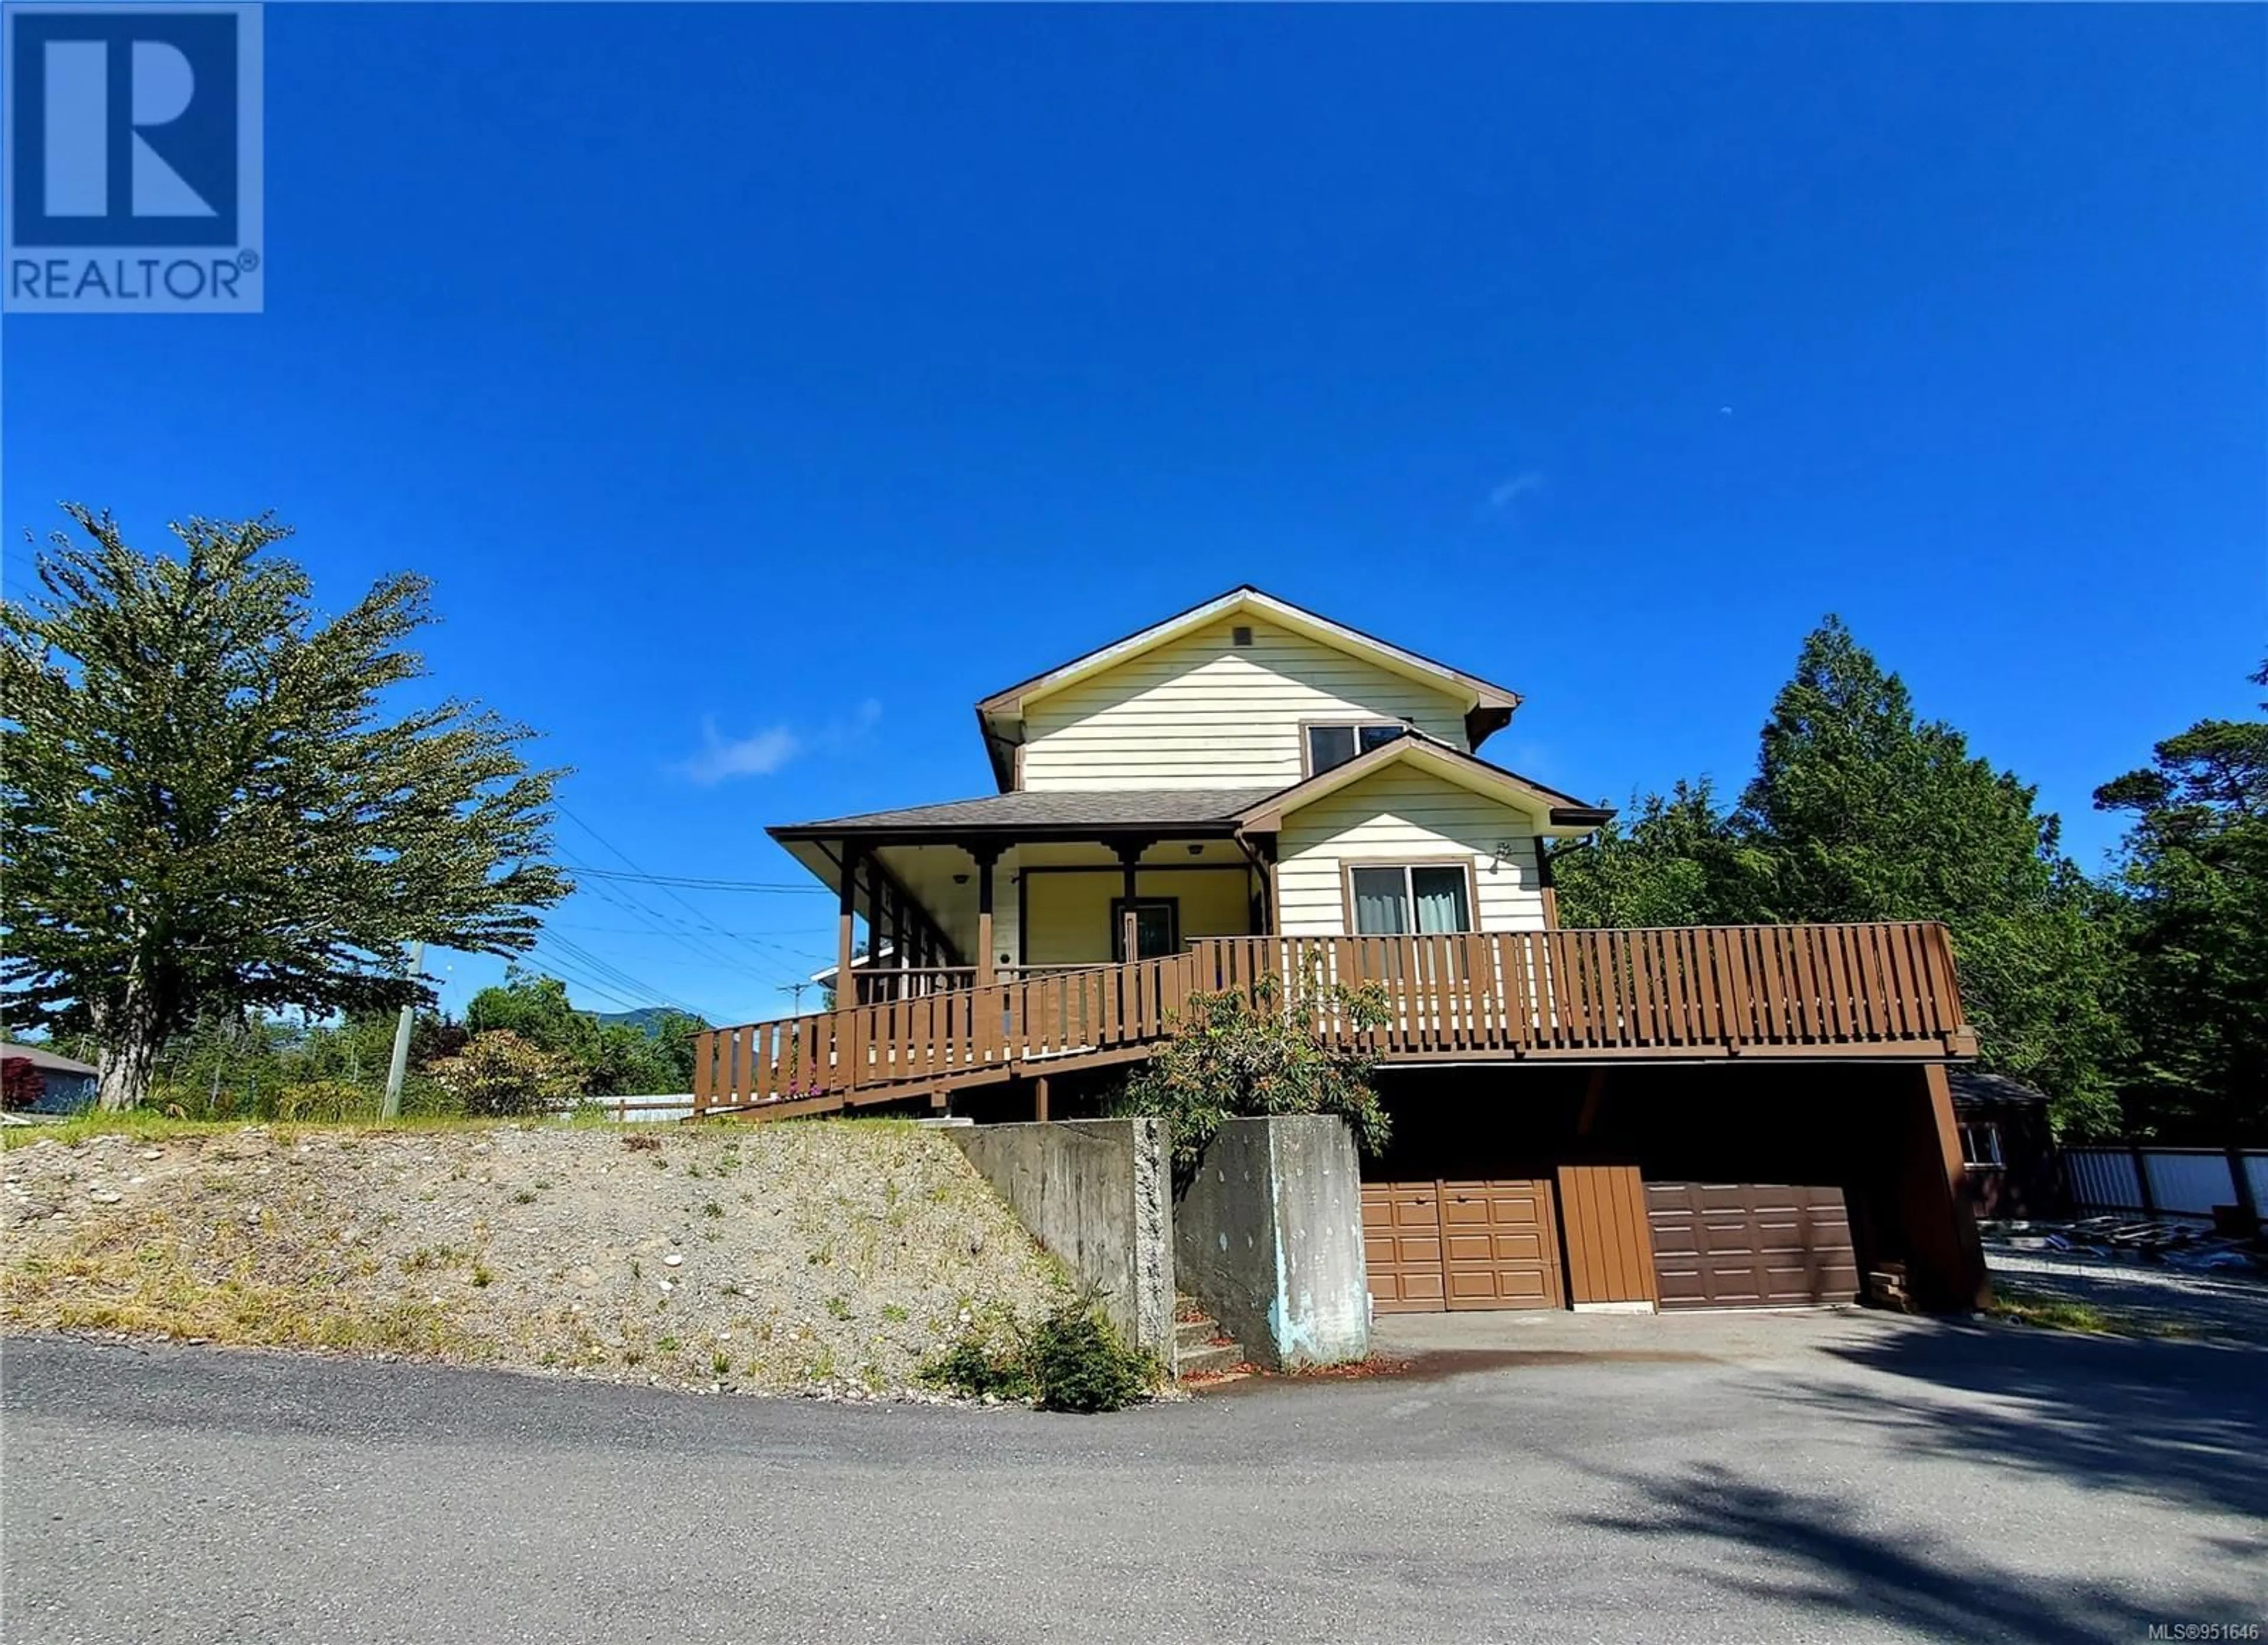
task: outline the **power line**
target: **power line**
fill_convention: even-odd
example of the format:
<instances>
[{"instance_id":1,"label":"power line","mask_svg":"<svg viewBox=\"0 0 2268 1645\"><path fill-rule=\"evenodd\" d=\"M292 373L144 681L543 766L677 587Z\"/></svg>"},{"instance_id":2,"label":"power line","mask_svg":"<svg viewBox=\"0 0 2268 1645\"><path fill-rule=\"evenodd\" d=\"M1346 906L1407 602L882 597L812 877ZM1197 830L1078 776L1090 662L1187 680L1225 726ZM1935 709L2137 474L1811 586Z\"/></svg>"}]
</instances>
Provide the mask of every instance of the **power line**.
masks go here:
<instances>
[{"instance_id":1,"label":"power line","mask_svg":"<svg viewBox=\"0 0 2268 1645\"><path fill-rule=\"evenodd\" d=\"M584 922L547 920L544 923L545 929L556 930L561 929L602 935L655 935L654 928L645 925L620 927ZM718 936L755 941L764 939L791 937L808 933L789 929L774 929L753 931L735 931L710 927Z\"/></svg>"},{"instance_id":2,"label":"power line","mask_svg":"<svg viewBox=\"0 0 2268 1645\"><path fill-rule=\"evenodd\" d=\"M686 920L643 901L626 892L620 894L599 885L585 887L593 896L641 921L648 931L686 948L716 966L733 972L769 980L767 975L725 954L695 934L701 927L689 924ZM571 853L561 853L578 872L584 865ZM742 938L743 945L753 949L755 945ZM769 957L758 952L759 960Z\"/></svg>"},{"instance_id":3,"label":"power line","mask_svg":"<svg viewBox=\"0 0 2268 1645\"><path fill-rule=\"evenodd\" d=\"M644 1009L659 1006L700 1017L703 1013L643 987L630 984L591 969L586 960L572 958L540 944L528 952L530 959L541 973L573 984L581 990L599 996L625 1009Z\"/></svg>"},{"instance_id":4,"label":"power line","mask_svg":"<svg viewBox=\"0 0 2268 1645\"><path fill-rule=\"evenodd\" d=\"M769 947L788 954L791 958L799 958L777 944L762 944L722 932L704 914L664 881L685 877L649 876L628 854L562 804L559 811L641 877L637 883L652 884L694 916L702 927L737 942L767 964L778 963L760 950ZM603 870L589 870L601 878L624 878ZM777 891L819 889L774 885L766 888ZM716 885L727 886L735 883L719 881ZM754 883L740 883L745 886L753 886Z\"/></svg>"},{"instance_id":5,"label":"power line","mask_svg":"<svg viewBox=\"0 0 2268 1645\"><path fill-rule=\"evenodd\" d=\"M681 888L685 889L773 894L829 894L822 885L740 881L699 877L654 874L585 867L581 871L594 878L655 886L663 889ZM562 806L562 812L588 829ZM615 849L601 837L594 835L612 851Z\"/></svg>"},{"instance_id":6,"label":"power line","mask_svg":"<svg viewBox=\"0 0 2268 1645\"><path fill-rule=\"evenodd\" d=\"M570 958L585 966L600 976L615 981L662 1004L696 1015L684 1002L639 979L586 948L566 938L554 936L549 939L556 951L563 951Z\"/></svg>"}]
</instances>

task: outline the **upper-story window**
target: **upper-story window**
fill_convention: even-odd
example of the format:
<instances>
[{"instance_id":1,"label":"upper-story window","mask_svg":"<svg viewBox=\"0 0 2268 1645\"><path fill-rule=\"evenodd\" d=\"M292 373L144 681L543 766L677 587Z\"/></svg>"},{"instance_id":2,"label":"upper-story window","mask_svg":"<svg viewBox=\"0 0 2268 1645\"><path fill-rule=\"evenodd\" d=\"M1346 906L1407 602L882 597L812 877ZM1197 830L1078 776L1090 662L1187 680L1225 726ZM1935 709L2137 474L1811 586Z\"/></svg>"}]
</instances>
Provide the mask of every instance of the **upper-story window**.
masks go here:
<instances>
[{"instance_id":1,"label":"upper-story window","mask_svg":"<svg viewBox=\"0 0 2268 1645\"><path fill-rule=\"evenodd\" d=\"M1305 728L1307 771L1310 777L1346 763L1403 735L1409 727L1399 722L1369 722L1366 723L1310 723Z\"/></svg>"}]
</instances>

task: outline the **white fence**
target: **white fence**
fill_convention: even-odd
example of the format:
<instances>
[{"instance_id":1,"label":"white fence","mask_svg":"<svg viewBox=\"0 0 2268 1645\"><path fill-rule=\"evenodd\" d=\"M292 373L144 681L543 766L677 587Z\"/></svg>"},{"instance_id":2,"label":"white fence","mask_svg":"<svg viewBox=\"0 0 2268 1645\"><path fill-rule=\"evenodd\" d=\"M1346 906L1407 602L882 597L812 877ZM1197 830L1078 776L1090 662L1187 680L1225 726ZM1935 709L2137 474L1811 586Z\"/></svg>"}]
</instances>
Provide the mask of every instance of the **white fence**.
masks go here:
<instances>
[{"instance_id":1,"label":"white fence","mask_svg":"<svg viewBox=\"0 0 2268 1645\"><path fill-rule=\"evenodd\" d=\"M2219 1149L2162 1148L2073 1148L2061 1151L2074 1207L2083 1212L2128 1210L2198 1217L2210 1216L2213 1206L2238 1202L2229 1156ZM2268 1207L2268 1150L2249 1150L2242 1157L2256 1206ZM2144 1195L2137 1165L2147 1173L2148 1196Z\"/></svg>"}]
</instances>

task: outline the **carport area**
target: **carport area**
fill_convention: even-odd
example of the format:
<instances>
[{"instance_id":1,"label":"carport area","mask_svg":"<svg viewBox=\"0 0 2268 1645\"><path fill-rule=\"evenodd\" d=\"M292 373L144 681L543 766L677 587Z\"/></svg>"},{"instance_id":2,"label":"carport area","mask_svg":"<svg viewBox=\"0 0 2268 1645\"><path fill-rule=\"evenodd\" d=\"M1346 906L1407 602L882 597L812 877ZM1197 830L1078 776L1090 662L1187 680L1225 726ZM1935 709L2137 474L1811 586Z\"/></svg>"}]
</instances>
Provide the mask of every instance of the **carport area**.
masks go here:
<instances>
[{"instance_id":1,"label":"carport area","mask_svg":"<svg viewBox=\"0 0 2268 1645\"><path fill-rule=\"evenodd\" d=\"M1985 1279L1942 1066L1761 1061L1736 1064L1387 1069L1379 1077L1395 1132L1386 1154L1364 1164L1362 1207L1366 1267L1377 1315L1524 1311L1668 1311L1815 1307L1868 1300L1959 1311L1982 1300Z\"/></svg>"}]
</instances>

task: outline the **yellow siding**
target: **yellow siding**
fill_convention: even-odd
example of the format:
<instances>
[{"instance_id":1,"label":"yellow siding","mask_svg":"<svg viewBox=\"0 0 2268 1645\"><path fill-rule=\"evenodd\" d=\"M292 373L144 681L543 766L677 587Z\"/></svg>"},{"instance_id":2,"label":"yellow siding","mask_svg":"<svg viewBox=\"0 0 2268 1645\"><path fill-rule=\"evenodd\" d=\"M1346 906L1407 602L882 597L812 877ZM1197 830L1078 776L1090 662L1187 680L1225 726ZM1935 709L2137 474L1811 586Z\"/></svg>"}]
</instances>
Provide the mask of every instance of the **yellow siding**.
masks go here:
<instances>
[{"instance_id":1,"label":"yellow siding","mask_svg":"<svg viewBox=\"0 0 2268 1645\"><path fill-rule=\"evenodd\" d=\"M1484 932L1543 929L1533 823L1523 813L1435 776L1395 765L1285 817L1278 876L1282 930L1287 935L1342 935L1349 929L1342 888L1342 863L1460 858L1472 861L1478 926ZM1499 865L1494 853L1498 841L1510 841L1512 852Z\"/></svg>"},{"instance_id":2,"label":"yellow siding","mask_svg":"<svg viewBox=\"0 0 2268 1645\"><path fill-rule=\"evenodd\" d=\"M1034 703L1027 712L1022 785L1032 789L1286 786L1301 779L1300 722L1314 719L1410 719L1425 734L1465 751L1468 746L1459 700L1368 662L1248 616L1235 616L1161 646ZM1241 624L1255 630L1251 648L1233 647L1231 630Z\"/></svg>"},{"instance_id":3,"label":"yellow siding","mask_svg":"<svg viewBox=\"0 0 2268 1645\"><path fill-rule=\"evenodd\" d=\"M1027 881L1027 964L1038 965L1106 963L1110 958L1110 903L1123 889L1119 872L1115 869L1032 874ZM1231 871L1143 868L1139 880L1140 896L1178 899L1182 938L1244 935L1249 933L1249 881L1245 874Z\"/></svg>"}]
</instances>

